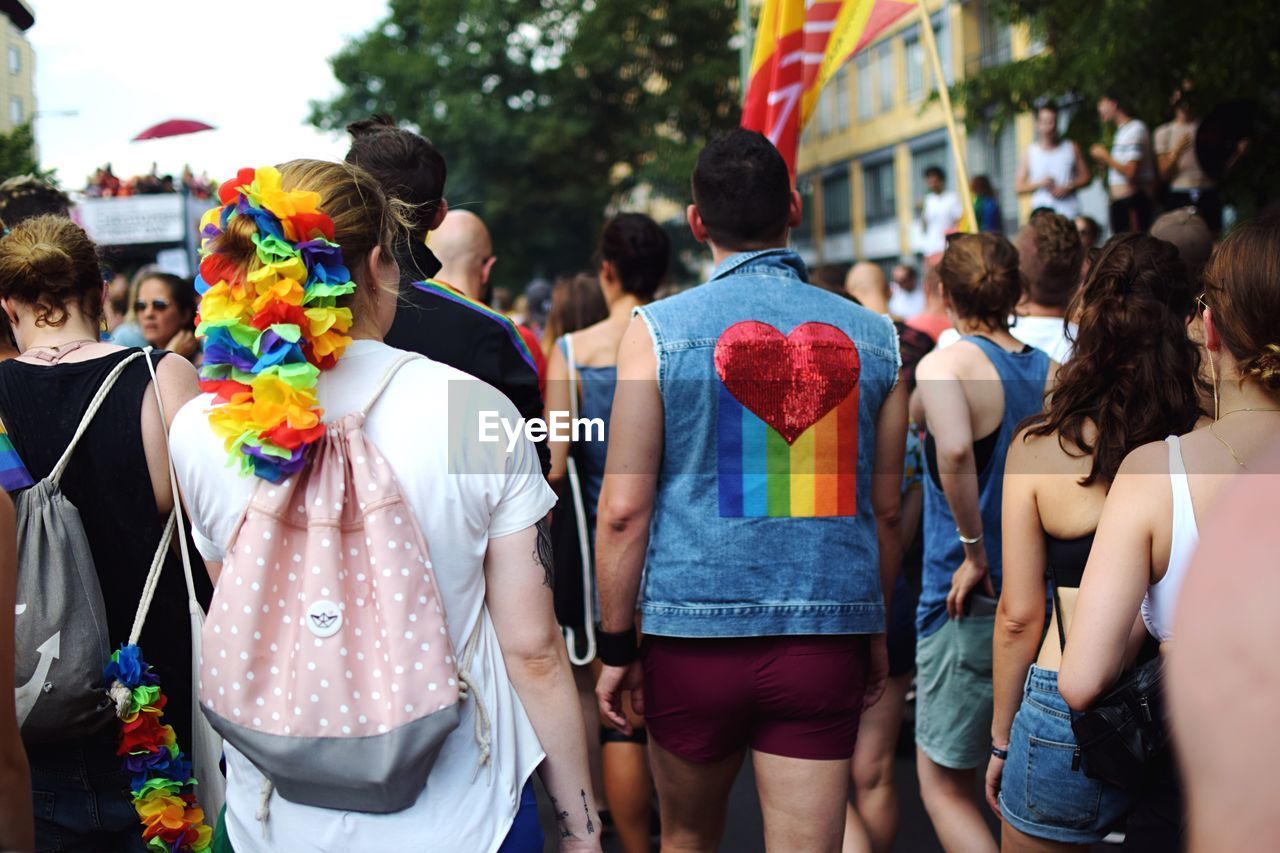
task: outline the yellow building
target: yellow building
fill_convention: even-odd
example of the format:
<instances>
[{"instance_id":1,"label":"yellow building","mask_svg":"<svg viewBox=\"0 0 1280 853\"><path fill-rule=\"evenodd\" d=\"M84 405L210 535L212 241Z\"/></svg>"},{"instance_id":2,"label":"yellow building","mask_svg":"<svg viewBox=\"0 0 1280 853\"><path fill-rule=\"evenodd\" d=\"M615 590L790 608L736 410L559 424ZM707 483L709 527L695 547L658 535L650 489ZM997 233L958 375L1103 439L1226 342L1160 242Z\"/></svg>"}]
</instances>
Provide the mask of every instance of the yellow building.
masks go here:
<instances>
[{"instance_id":1,"label":"yellow building","mask_svg":"<svg viewBox=\"0 0 1280 853\"><path fill-rule=\"evenodd\" d=\"M34 24L34 16L24 0L0 0L0 11L3 15L4 66L0 74L0 132L7 133L24 124L31 123L36 111L36 103L34 87L34 72L35 54L24 33Z\"/></svg>"},{"instance_id":2,"label":"yellow building","mask_svg":"<svg viewBox=\"0 0 1280 853\"><path fill-rule=\"evenodd\" d=\"M935 164L946 171L948 188L957 191L955 170L940 102L928 100L937 83L922 42L918 15L908 14L850 60L827 85L801 137L797 159L797 184L805 200L805 222L793 232L793 244L809 264L846 263L856 259L877 261L886 265L913 258L911 234L924 192L922 172ZM968 72L1018 59L1042 48L1028 38L1025 30L995 21L986 0L926 0L948 84ZM1028 114L994 134L988 124L967 135L961 123L969 175L987 174L995 187L1008 232L1025 213L1026 199L1019 200L1013 188L1019 153L1032 141L1033 121Z\"/></svg>"}]
</instances>

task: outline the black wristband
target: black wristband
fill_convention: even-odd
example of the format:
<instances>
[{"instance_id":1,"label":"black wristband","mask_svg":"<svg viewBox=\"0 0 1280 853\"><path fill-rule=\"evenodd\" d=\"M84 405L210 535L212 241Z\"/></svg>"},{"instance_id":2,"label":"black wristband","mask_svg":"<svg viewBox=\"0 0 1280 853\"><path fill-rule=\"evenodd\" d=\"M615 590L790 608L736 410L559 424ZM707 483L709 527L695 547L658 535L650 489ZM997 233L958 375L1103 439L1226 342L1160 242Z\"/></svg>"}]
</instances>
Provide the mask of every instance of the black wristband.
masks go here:
<instances>
[{"instance_id":1,"label":"black wristband","mask_svg":"<svg viewBox=\"0 0 1280 853\"><path fill-rule=\"evenodd\" d=\"M634 626L618 632L608 632L603 630L602 626L597 626L596 636L597 644L597 656L603 664L616 667L628 666L639 658L639 650Z\"/></svg>"},{"instance_id":2,"label":"black wristband","mask_svg":"<svg viewBox=\"0 0 1280 853\"><path fill-rule=\"evenodd\" d=\"M991 748L991 754L996 758L1003 760L1007 760L1008 756L1008 750L999 748L993 744Z\"/></svg>"}]
</instances>

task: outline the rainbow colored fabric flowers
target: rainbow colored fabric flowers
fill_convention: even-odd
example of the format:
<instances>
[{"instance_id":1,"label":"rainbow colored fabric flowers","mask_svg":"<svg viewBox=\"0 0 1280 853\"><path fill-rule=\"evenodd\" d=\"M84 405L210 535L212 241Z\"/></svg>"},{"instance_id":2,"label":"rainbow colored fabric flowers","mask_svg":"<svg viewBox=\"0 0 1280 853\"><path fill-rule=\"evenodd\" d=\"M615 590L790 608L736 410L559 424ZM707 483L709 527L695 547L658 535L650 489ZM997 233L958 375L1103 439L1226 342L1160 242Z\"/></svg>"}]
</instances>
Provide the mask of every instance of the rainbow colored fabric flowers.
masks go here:
<instances>
[{"instance_id":1,"label":"rainbow colored fabric flowers","mask_svg":"<svg viewBox=\"0 0 1280 853\"><path fill-rule=\"evenodd\" d=\"M351 310L337 305L338 298L356 291L335 238L333 221L319 209L319 193L282 190L280 172L272 167L240 170L236 178L219 187L221 206L207 211L201 222L203 260L194 284L201 297L197 334L204 338L204 362L201 371L201 389L215 394L216 405L209 421L243 471L277 483L303 466L305 449L325 431L315 392L319 371L332 367L350 342ZM245 269L218 252L217 240L236 218L251 219L256 258Z\"/></svg>"},{"instance_id":2,"label":"rainbow colored fabric flowers","mask_svg":"<svg viewBox=\"0 0 1280 853\"><path fill-rule=\"evenodd\" d=\"M132 801L143 826L142 836L148 849L157 853L202 852L210 849L213 831L204 822L204 813L196 801L191 764L179 748L172 727L160 721L166 701L155 674L142 658L137 645L127 645L114 652L103 673L108 684L117 683L130 691L129 701L120 714L122 729L117 754L124 757L123 767L131 776Z\"/></svg>"}]
</instances>

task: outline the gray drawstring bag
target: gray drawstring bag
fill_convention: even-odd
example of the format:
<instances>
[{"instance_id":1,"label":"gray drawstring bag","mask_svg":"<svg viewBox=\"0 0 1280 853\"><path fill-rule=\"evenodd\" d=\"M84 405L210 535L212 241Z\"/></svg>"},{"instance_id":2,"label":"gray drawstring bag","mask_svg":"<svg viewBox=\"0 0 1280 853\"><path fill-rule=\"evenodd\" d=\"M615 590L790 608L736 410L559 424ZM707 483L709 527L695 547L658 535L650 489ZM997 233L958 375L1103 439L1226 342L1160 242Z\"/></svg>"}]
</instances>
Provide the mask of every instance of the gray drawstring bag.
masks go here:
<instances>
[{"instance_id":1,"label":"gray drawstring bag","mask_svg":"<svg viewBox=\"0 0 1280 853\"><path fill-rule=\"evenodd\" d=\"M15 504L19 547L15 628L17 717L24 742L30 745L71 739L100 731L114 719L113 703L107 694L102 673L111 653L103 598L89 544L78 510L61 491L59 482L77 446L106 397L127 365L144 354L138 351L122 360L108 375L92 399L69 444L49 476L17 495Z\"/></svg>"}]
</instances>

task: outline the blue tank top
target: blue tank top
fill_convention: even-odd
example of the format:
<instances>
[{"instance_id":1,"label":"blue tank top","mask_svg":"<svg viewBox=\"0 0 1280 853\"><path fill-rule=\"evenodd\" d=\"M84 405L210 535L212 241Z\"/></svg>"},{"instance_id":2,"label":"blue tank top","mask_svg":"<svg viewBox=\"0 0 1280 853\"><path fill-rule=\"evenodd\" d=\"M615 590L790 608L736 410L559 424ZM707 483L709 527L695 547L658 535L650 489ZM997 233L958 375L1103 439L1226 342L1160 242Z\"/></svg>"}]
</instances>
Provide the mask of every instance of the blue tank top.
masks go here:
<instances>
[{"instance_id":1,"label":"blue tank top","mask_svg":"<svg viewBox=\"0 0 1280 853\"><path fill-rule=\"evenodd\" d=\"M604 441L581 441L579 458L583 461L582 480L583 496L593 542L598 501L604 474L610 417L617 380L617 366L592 367L574 363L570 366L578 375L581 397L579 417L590 419L598 418L604 422ZM563 336L556 343L568 361L569 357Z\"/></svg>"},{"instance_id":2,"label":"blue tank top","mask_svg":"<svg viewBox=\"0 0 1280 853\"><path fill-rule=\"evenodd\" d=\"M1001 536L1002 487L1007 451L1021 421L1043 409L1043 400L1050 359L1043 351L1029 347L1013 354L982 336L966 336L960 339L977 345L995 368L1004 391L1004 411L995 435L995 445L987 463L978 471L979 498L984 540L993 586L998 597L1000 592L1002 559ZM963 546L958 537L954 516L943 492L932 476L925 476L922 526L924 537L924 559L917 619L918 634L923 639L942 626L947 619L946 602L953 574L964 560Z\"/></svg>"}]
</instances>

